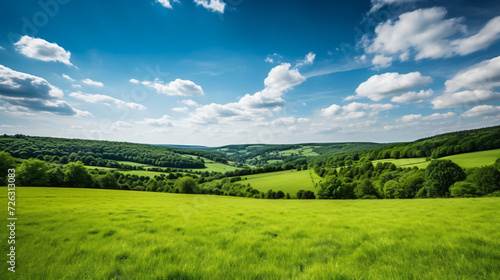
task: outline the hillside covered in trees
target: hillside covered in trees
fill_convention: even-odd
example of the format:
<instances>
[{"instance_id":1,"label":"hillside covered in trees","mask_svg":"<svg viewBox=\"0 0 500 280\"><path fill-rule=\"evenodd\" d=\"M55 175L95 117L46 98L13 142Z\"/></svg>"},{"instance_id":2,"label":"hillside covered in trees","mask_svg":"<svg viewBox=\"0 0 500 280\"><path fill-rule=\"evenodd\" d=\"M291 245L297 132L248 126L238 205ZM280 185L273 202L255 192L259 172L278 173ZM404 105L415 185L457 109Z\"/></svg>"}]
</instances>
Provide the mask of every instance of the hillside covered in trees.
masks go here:
<instances>
[{"instance_id":1,"label":"hillside covered in trees","mask_svg":"<svg viewBox=\"0 0 500 280\"><path fill-rule=\"evenodd\" d=\"M466 153L500 148L500 126L476 129L443 134L418 140L413 142L405 143L393 144L383 147L373 149L364 152L362 156L366 156L371 160L391 158L404 158L427 157L438 158L462 153Z\"/></svg>"},{"instance_id":2,"label":"hillside covered in trees","mask_svg":"<svg viewBox=\"0 0 500 280\"><path fill-rule=\"evenodd\" d=\"M205 167L203 160L195 157L187 156L182 156L188 154L200 157L204 157L223 162L227 162L222 158L207 151L183 149L177 149L159 146L119 142L91 140L39 137L20 135L8 136L10 135L0 136L0 150L8 152L14 157L23 159L36 158L49 162L54 161L65 164L69 162L80 161L86 165L106 167L110 161L128 161L153 165L161 167L188 168L201 168Z\"/></svg>"}]
</instances>

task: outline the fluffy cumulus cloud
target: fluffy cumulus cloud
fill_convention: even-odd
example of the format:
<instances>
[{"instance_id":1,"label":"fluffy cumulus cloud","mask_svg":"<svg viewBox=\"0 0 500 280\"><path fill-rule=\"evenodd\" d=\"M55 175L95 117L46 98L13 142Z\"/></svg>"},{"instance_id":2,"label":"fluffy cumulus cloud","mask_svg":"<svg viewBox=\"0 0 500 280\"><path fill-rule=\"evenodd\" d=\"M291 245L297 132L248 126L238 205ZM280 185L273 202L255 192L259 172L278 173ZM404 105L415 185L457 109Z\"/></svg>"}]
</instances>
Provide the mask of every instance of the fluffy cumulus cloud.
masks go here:
<instances>
[{"instance_id":1,"label":"fluffy cumulus cloud","mask_svg":"<svg viewBox=\"0 0 500 280\"><path fill-rule=\"evenodd\" d=\"M223 14L225 9L225 5L227 5L221 0L194 0L194 2L198 5L200 5L205 8L213 12L219 13Z\"/></svg>"},{"instance_id":2,"label":"fluffy cumulus cloud","mask_svg":"<svg viewBox=\"0 0 500 280\"><path fill-rule=\"evenodd\" d=\"M185 107L176 107L171 109L173 110L173 111L181 113L187 113L189 110L189 108Z\"/></svg>"},{"instance_id":3,"label":"fluffy cumulus cloud","mask_svg":"<svg viewBox=\"0 0 500 280\"><path fill-rule=\"evenodd\" d=\"M495 87L500 86L500 56L499 56L488 60L487 60L472 66L462 71L457 74L451 79L445 82L446 90L448 92L453 92L457 91L461 89L478 89L489 90Z\"/></svg>"},{"instance_id":4,"label":"fluffy cumulus cloud","mask_svg":"<svg viewBox=\"0 0 500 280\"><path fill-rule=\"evenodd\" d=\"M297 69L291 68L291 64L287 63L282 63L271 70L264 81L265 89L254 94L247 94L241 98L238 102L223 104L218 104L214 103L198 107L189 117L188 122L194 124L198 125L235 122L240 121L249 121L264 116L268 117L273 115L273 112L279 111L286 103L282 97L285 92L302 83L306 80Z\"/></svg>"},{"instance_id":5,"label":"fluffy cumulus cloud","mask_svg":"<svg viewBox=\"0 0 500 280\"><path fill-rule=\"evenodd\" d=\"M100 103L104 104L108 106L114 105L118 108L126 107L127 108L133 109L142 110L146 109L146 107L140 104L135 103L131 102L127 102L114 98L110 96L99 94L91 94L79 92L74 92L70 94L71 97L90 103Z\"/></svg>"},{"instance_id":6,"label":"fluffy cumulus cloud","mask_svg":"<svg viewBox=\"0 0 500 280\"><path fill-rule=\"evenodd\" d=\"M165 115L158 119L147 118L140 122L138 123L144 124L161 127L171 127L173 121L171 117L167 115Z\"/></svg>"},{"instance_id":7,"label":"fluffy cumulus cloud","mask_svg":"<svg viewBox=\"0 0 500 280\"><path fill-rule=\"evenodd\" d=\"M0 64L0 100L25 111L37 111L69 116L77 115L78 111L61 99L64 94L60 89L52 85L42 78L13 70ZM85 112L80 111L82 115Z\"/></svg>"},{"instance_id":8,"label":"fluffy cumulus cloud","mask_svg":"<svg viewBox=\"0 0 500 280\"><path fill-rule=\"evenodd\" d=\"M473 108L463 113L462 116L467 118L480 117L486 117L484 118L498 116L500 115L500 106L485 105L481 105L479 106L473 107Z\"/></svg>"},{"instance_id":9,"label":"fluffy cumulus cloud","mask_svg":"<svg viewBox=\"0 0 500 280\"><path fill-rule=\"evenodd\" d=\"M395 57L404 62L414 56L416 60L443 58L459 55L465 55L482 50L487 48L500 38L500 17L496 17L492 19L479 31L475 34L465 38L467 26L463 25L463 18L446 18L447 10L441 7L434 7L426 9L420 9L400 15L398 20L390 20L380 23L375 29L375 35L372 39L367 35L364 36L362 41L366 52L382 56L372 61L377 66L381 67L388 64L388 57Z\"/></svg>"},{"instance_id":10,"label":"fluffy cumulus cloud","mask_svg":"<svg viewBox=\"0 0 500 280\"><path fill-rule=\"evenodd\" d=\"M310 122L310 119L308 118L304 118L286 117L282 117L284 118L280 118L276 119L270 123L274 126L290 126L295 124L306 123Z\"/></svg>"},{"instance_id":11,"label":"fluffy cumulus cloud","mask_svg":"<svg viewBox=\"0 0 500 280\"><path fill-rule=\"evenodd\" d=\"M67 51L55 43L50 43L42 39L30 37L25 35L26 36L22 36L20 40L14 44L18 52L22 54L27 57L43 61L50 61L61 62L67 65L73 65L70 61L71 53Z\"/></svg>"},{"instance_id":12,"label":"fluffy cumulus cloud","mask_svg":"<svg viewBox=\"0 0 500 280\"><path fill-rule=\"evenodd\" d=\"M82 82L88 85L96 87L102 87L105 85L101 82L95 81L87 78L87 79L82 80Z\"/></svg>"},{"instance_id":13,"label":"fluffy cumulus cloud","mask_svg":"<svg viewBox=\"0 0 500 280\"><path fill-rule=\"evenodd\" d=\"M420 120L425 121L440 120L453 117L454 116L456 116L456 114L452 112L447 112L449 113L435 113L431 115L427 116L423 116L420 114L414 114L406 115L401 118L401 121L407 123L413 122L420 121Z\"/></svg>"},{"instance_id":14,"label":"fluffy cumulus cloud","mask_svg":"<svg viewBox=\"0 0 500 280\"><path fill-rule=\"evenodd\" d=\"M132 79L129 80L129 82L134 84L138 84L141 83L137 80L132 78Z\"/></svg>"},{"instance_id":15,"label":"fluffy cumulus cloud","mask_svg":"<svg viewBox=\"0 0 500 280\"><path fill-rule=\"evenodd\" d=\"M432 77L424 76L419 72L413 72L406 74L401 74L394 72L379 75L375 75L371 77L366 81L360 84L356 90L356 96L347 97L346 100L349 100L366 97L374 101L379 101L385 98L400 96L409 90L418 87L426 86L432 82Z\"/></svg>"},{"instance_id":16,"label":"fluffy cumulus cloud","mask_svg":"<svg viewBox=\"0 0 500 280\"><path fill-rule=\"evenodd\" d=\"M434 90L431 89L427 90L422 90L418 92L407 92L399 96L396 96L391 99L392 102L401 103L418 103L423 102L423 100L432 96L433 95L433 91Z\"/></svg>"},{"instance_id":17,"label":"fluffy cumulus cloud","mask_svg":"<svg viewBox=\"0 0 500 280\"><path fill-rule=\"evenodd\" d=\"M144 85L151 88L156 90L156 92L160 94L164 94L170 96L200 96L204 95L202 87L189 80L185 80L177 79L174 81L168 83L164 83L158 79L152 82L150 81L146 81L140 82Z\"/></svg>"},{"instance_id":18,"label":"fluffy cumulus cloud","mask_svg":"<svg viewBox=\"0 0 500 280\"><path fill-rule=\"evenodd\" d=\"M197 107L200 105L194 101L190 99L186 100L179 101L183 104L187 106Z\"/></svg>"},{"instance_id":19,"label":"fluffy cumulus cloud","mask_svg":"<svg viewBox=\"0 0 500 280\"><path fill-rule=\"evenodd\" d=\"M369 13L373 13L379 10L385 6L387 5L402 4L416 2L420 0L371 0L371 5L372 5L370 10Z\"/></svg>"},{"instance_id":20,"label":"fluffy cumulus cloud","mask_svg":"<svg viewBox=\"0 0 500 280\"><path fill-rule=\"evenodd\" d=\"M172 9L172 6L170 0L157 0L158 4L159 2L163 7L167 8ZM180 3L179 0L174 0L171 2L175 2Z\"/></svg>"},{"instance_id":21,"label":"fluffy cumulus cloud","mask_svg":"<svg viewBox=\"0 0 500 280\"><path fill-rule=\"evenodd\" d=\"M378 68L386 68L392 65L393 58L382 55L375 55L373 59L372 60L372 64L373 64Z\"/></svg>"},{"instance_id":22,"label":"fluffy cumulus cloud","mask_svg":"<svg viewBox=\"0 0 500 280\"><path fill-rule=\"evenodd\" d=\"M467 90L454 93L447 93L436 98L432 100L433 108L436 109L449 108L453 108L465 106L473 106L484 103L493 101L500 100L500 93L487 90Z\"/></svg>"},{"instance_id":23,"label":"fluffy cumulus cloud","mask_svg":"<svg viewBox=\"0 0 500 280\"><path fill-rule=\"evenodd\" d=\"M341 106L333 104L329 107L321 109L321 116L332 119L340 121L360 119L366 117L373 117L379 114L379 112L384 111L390 110L396 108L397 106L390 104L369 104L363 103L353 102L347 105Z\"/></svg>"}]
</instances>

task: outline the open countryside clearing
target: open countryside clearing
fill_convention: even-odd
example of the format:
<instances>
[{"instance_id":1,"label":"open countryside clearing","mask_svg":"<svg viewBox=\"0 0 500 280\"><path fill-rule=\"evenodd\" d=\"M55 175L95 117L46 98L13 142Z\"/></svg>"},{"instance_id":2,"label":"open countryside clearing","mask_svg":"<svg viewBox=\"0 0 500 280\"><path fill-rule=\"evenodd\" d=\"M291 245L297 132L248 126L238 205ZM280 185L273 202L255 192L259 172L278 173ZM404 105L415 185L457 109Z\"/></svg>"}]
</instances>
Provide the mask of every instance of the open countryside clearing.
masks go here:
<instances>
[{"instance_id":1,"label":"open countryside clearing","mask_svg":"<svg viewBox=\"0 0 500 280\"><path fill-rule=\"evenodd\" d=\"M230 197L87 189L17 187L17 202L25 207L20 208L17 236L18 247L17 256L21 269L15 274L20 279L122 279L132 275L138 279L282 279L471 279L475 278L496 279L500 278L500 217L498 213L499 198L402 200L260 200ZM4 261L0 274L0 278L6 279L7 265ZM0 238L6 240L8 232L2 230ZM2 196L1 203L6 204L6 198ZM7 250L6 241L1 250Z\"/></svg>"}]
</instances>

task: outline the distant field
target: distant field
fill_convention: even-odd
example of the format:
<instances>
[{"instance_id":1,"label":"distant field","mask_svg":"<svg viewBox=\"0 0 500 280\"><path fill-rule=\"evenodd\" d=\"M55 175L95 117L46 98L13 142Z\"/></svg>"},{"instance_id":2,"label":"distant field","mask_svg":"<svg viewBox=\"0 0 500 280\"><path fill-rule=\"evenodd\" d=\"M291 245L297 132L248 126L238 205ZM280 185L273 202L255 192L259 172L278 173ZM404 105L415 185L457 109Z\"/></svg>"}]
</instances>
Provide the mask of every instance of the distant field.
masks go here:
<instances>
[{"instance_id":1,"label":"distant field","mask_svg":"<svg viewBox=\"0 0 500 280\"><path fill-rule=\"evenodd\" d=\"M500 158L500 149L496 149L494 150L482 151L462 154L454 155L441 158L439 159L448 159L458 164L463 168L469 168L485 166L494 164L497 159ZM411 158L407 159L388 159L372 161L375 165L378 162L390 162L394 163L397 167L413 167L415 166L419 168L425 169L430 162L426 162L424 158Z\"/></svg>"},{"instance_id":2,"label":"distant field","mask_svg":"<svg viewBox=\"0 0 500 280\"><path fill-rule=\"evenodd\" d=\"M267 173L245 176L248 180L243 181L244 184L250 183L252 187L260 191L265 192L271 189L275 191L281 190L285 193L289 193L293 197L300 190L315 190L310 174L309 170L305 170L303 171L287 171Z\"/></svg>"},{"instance_id":3,"label":"distant field","mask_svg":"<svg viewBox=\"0 0 500 280\"><path fill-rule=\"evenodd\" d=\"M228 197L86 189L41 188L18 188L16 197L18 218L16 229L16 279L465 279L500 279L500 216L498 212L499 198L387 200L265 200ZM0 249L4 255L0 268L0 279L13 279L13 274L6 269L7 242L1 242ZM6 241L9 233L6 229L0 231L0 239ZM1 195L0 200L1 205L7 205L6 195ZM1 211L0 217L5 221L7 211Z\"/></svg>"}]
</instances>

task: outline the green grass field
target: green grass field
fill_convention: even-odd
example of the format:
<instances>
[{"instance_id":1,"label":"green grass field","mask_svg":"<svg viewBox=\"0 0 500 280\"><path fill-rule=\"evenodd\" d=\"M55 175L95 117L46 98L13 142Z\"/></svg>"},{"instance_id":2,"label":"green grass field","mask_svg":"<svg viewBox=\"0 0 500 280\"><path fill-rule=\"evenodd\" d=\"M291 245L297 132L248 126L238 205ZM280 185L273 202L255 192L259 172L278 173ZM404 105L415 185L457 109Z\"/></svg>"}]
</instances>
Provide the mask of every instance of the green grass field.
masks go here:
<instances>
[{"instance_id":1,"label":"green grass field","mask_svg":"<svg viewBox=\"0 0 500 280\"><path fill-rule=\"evenodd\" d=\"M229 197L85 189L43 188L27 188L17 187L16 266L15 279L499 279L500 274L500 219L498 212L500 198L403 200L346 200L342 201L300 200L263 200ZM6 259L8 230L4 227L0 232L2 254ZM7 270L7 262L1 261L0 279L14 279L13 274ZM0 204L7 205L6 196L2 195ZM6 210L1 216L5 222Z\"/></svg>"},{"instance_id":2,"label":"green grass field","mask_svg":"<svg viewBox=\"0 0 500 280\"><path fill-rule=\"evenodd\" d=\"M500 158L500 149L496 149L494 150L483 151L461 154L455 155L439 158L442 159L448 159L458 164L463 168L467 168L480 167L494 164L497 159ZM426 162L426 158L407 158L403 159L388 159L372 161L375 165L378 162L390 162L394 163L397 167L417 167L423 169L427 167L430 162Z\"/></svg>"},{"instance_id":3,"label":"green grass field","mask_svg":"<svg viewBox=\"0 0 500 280\"><path fill-rule=\"evenodd\" d=\"M315 190L309 170L299 171L284 171L244 176L242 177L248 179L241 182L245 184L250 183L252 187L260 191L266 192L271 189L275 191L281 190L285 193L289 193L293 197L300 190Z\"/></svg>"}]
</instances>

